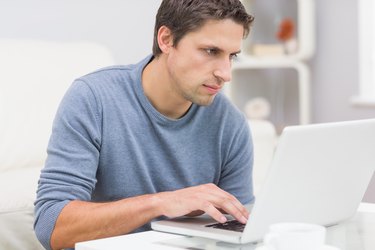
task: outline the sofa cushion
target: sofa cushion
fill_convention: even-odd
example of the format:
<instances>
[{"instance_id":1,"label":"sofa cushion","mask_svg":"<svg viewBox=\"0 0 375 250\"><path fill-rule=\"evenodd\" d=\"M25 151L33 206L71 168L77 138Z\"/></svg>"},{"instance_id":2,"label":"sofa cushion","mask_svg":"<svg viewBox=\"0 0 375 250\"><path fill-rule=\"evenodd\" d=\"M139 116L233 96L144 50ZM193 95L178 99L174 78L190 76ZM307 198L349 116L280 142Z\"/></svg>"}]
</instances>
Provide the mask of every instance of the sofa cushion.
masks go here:
<instances>
[{"instance_id":1,"label":"sofa cushion","mask_svg":"<svg viewBox=\"0 0 375 250\"><path fill-rule=\"evenodd\" d=\"M0 249L14 250L19 249L43 249L36 237L33 228L33 223L34 219L33 212L34 208L33 203L36 196L36 189L41 167L31 167L24 169L10 170L0 174L0 195L1 199L0 206Z\"/></svg>"},{"instance_id":2,"label":"sofa cushion","mask_svg":"<svg viewBox=\"0 0 375 250\"><path fill-rule=\"evenodd\" d=\"M46 156L46 148L52 125L52 121L61 98L74 79L85 74L104 66L113 65L113 59L108 49L100 45L87 42L81 42L67 43L26 40L0 39L0 121L0 170L38 165L42 165Z\"/></svg>"}]
</instances>

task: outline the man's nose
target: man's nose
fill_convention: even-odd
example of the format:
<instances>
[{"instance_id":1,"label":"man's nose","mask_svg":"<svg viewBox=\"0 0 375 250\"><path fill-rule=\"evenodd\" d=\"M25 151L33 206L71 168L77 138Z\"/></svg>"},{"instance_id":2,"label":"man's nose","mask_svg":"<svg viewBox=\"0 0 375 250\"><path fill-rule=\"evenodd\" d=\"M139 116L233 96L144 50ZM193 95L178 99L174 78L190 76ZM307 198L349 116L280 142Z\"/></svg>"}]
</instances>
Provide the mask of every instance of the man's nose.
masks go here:
<instances>
[{"instance_id":1,"label":"man's nose","mask_svg":"<svg viewBox=\"0 0 375 250\"><path fill-rule=\"evenodd\" d=\"M226 59L219 62L215 71L214 70L214 75L218 78L219 78L224 82L228 82L231 80L232 76L232 71L231 66L232 68L232 62L230 59Z\"/></svg>"}]
</instances>

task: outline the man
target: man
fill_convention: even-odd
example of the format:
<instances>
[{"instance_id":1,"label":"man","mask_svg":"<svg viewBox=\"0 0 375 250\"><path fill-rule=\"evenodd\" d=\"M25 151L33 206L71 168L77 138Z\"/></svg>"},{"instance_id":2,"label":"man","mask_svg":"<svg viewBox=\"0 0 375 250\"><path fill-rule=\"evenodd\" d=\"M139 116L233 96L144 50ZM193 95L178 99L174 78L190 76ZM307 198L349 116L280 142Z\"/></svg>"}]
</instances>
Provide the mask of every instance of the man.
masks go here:
<instances>
[{"instance_id":1,"label":"man","mask_svg":"<svg viewBox=\"0 0 375 250\"><path fill-rule=\"evenodd\" d=\"M77 79L63 98L55 118L45 167L41 173L37 195L35 228L38 238L47 250L73 247L76 242L136 232L150 229L149 221L162 217L192 216L207 213L219 222L225 222L224 212L230 214L245 224L249 214L242 204L253 202L252 183L252 163L253 155L251 137L245 117L219 92L225 83L231 79L231 61L240 51L242 39L248 34L253 18L247 14L239 0L164 0L159 9L156 19L153 55L134 65L105 68Z\"/></svg>"}]
</instances>

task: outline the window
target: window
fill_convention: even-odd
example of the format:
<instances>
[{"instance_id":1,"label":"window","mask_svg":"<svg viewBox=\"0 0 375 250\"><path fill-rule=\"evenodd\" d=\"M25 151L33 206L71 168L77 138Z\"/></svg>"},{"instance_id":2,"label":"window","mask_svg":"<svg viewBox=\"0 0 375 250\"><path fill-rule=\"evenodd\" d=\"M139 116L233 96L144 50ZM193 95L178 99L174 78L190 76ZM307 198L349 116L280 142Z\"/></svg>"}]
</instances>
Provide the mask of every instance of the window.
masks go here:
<instances>
[{"instance_id":1,"label":"window","mask_svg":"<svg viewBox=\"0 0 375 250\"><path fill-rule=\"evenodd\" d=\"M353 98L352 102L356 105L365 106L375 106L375 4L374 0L359 0L359 11L358 15L359 27L359 95Z\"/></svg>"}]
</instances>

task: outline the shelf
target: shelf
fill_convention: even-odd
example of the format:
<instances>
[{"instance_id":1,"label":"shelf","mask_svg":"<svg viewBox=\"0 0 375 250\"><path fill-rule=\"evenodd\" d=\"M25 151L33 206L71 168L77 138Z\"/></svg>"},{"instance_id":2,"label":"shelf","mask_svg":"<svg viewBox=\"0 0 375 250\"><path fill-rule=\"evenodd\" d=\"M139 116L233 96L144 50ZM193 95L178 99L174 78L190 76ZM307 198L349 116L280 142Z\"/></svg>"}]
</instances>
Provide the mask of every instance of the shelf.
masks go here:
<instances>
[{"instance_id":1,"label":"shelf","mask_svg":"<svg viewBox=\"0 0 375 250\"><path fill-rule=\"evenodd\" d=\"M310 100L310 72L308 67L304 62L312 57L315 51L315 0L241 0L250 15L254 15L255 19L249 35L242 43L242 52L232 65L232 80L224 89L225 93L239 109L243 111L248 102L258 97L263 98L263 106L268 101L271 108L269 119L277 127L279 132L286 126L302 124L307 124L311 122ZM296 46L287 47L292 44Z\"/></svg>"},{"instance_id":2,"label":"shelf","mask_svg":"<svg viewBox=\"0 0 375 250\"><path fill-rule=\"evenodd\" d=\"M289 56L266 57L242 56L241 54L233 64L232 68L233 70L251 68L288 68L292 67L297 68L306 68L304 64L293 57Z\"/></svg>"},{"instance_id":3,"label":"shelf","mask_svg":"<svg viewBox=\"0 0 375 250\"><path fill-rule=\"evenodd\" d=\"M297 50L288 56L292 57L297 60L307 60L314 54L315 48L315 4L314 0L242 0L242 2L249 13L255 15L255 20L249 37L243 42L243 52L250 57L254 56L252 49L256 44L271 45L278 45L283 46L283 43L278 40L276 35L279 27L280 20L288 18L294 21L295 36L297 44Z\"/></svg>"},{"instance_id":4,"label":"shelf","mask_svg":"<svg viewBox=\"0 0 375 250\"><path fill-rule=\"evenodd\" d=\"M254 82L251 82L251 77L256 75L256 73L262 70L266 73L272 74L270 70L285 71L293 71L296 76L294 80L289 80L296 83L296 94L298 97L297 111L299 115L298 124L306 124L310 123L311 116L310 111L310 73L308 67L302 62L281 58L277 60L274 58L272 59L252 60L254 59L243 60L234 63L232 70L233 80L228 84L227 84L224 90L226 95L241 109L243 109L243 102L238 101L238 96L236 96L238 92L242 93L247 91L243 89L239 91L235 88L240 84L245 84L254 86ZM260 91L249 87L248 94L249 98L254 98ZM280 85L285 84L280 78L276 84ZM267 80L263 78L264 84L266 84Z\"/></svg>"}]
</instances>

